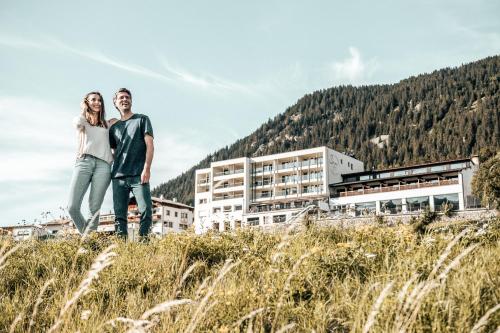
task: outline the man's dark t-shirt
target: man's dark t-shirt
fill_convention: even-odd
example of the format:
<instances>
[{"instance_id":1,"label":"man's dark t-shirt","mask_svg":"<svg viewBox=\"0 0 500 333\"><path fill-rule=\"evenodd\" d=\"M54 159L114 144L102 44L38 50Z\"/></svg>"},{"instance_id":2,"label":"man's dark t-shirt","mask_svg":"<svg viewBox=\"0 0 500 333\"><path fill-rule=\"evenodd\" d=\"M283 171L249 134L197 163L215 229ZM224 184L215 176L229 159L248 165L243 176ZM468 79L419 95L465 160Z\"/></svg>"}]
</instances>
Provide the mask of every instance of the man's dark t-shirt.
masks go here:
<instances>
[{"instance_id":1,"label":"man's dark t-shirt","mask_svg":"<svg viewBox=\"0 0 500 333\"><path fill-rule=\"evenodd\" d=\"M111 175L113 179L123 177L140 176L143 170L146 158L146 144L144 138L146 134L153 136L153 131L150 120L147 116L140 114L133 114L130 118L124 121L120 120L111 126L109 130L109 136L110 146L114 151L114 161L112 166Z\"/></svg>"}]
</instances>

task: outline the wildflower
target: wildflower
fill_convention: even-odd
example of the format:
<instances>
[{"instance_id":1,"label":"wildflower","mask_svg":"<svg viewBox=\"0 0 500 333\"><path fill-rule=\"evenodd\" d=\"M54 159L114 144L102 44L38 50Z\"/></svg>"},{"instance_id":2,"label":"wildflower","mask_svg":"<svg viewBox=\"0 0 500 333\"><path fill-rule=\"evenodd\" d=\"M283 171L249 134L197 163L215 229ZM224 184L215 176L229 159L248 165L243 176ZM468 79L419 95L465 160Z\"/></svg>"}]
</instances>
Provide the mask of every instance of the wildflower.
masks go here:
<instances>
[{"instance_id":1,"label":"wildflower","mask_svg":"<svg viewBox=\"0 0 500 333\"><path fill-rule=\"evenodd\" d=\"M82 310L81 316L81 320L88 320L91 314L91 310L84 310L83 312Z\"/></svg>"}]
</instances>

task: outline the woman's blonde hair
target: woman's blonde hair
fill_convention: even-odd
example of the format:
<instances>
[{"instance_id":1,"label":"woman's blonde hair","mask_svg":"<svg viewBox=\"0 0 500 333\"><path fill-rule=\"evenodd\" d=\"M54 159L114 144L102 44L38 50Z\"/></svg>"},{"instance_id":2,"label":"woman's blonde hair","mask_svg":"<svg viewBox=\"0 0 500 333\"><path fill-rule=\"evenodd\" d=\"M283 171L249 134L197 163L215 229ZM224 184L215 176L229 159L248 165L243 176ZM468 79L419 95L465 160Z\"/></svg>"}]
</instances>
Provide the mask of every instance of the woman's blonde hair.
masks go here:
<instances>
[{"instance_id":1,"label":"woman's blonde hair","mask_svg":"<svg viewBox=\"0 0 500 333\"><path fill-rule=\"evenodd\" d=\"M87 121L87 122L93 126L97 126L101 127L108 128L108 125L105 119L105 110L104 101L102 96L100 92L96 91L94 91L86 94L83 100L82 106L83 110L82 110ZM91 122L91 118L88 111L89 111L88 98L91 94L95 94L99 96L101 101L101 109L96 123L95 124Z\"/></svg>"}]
</instances>

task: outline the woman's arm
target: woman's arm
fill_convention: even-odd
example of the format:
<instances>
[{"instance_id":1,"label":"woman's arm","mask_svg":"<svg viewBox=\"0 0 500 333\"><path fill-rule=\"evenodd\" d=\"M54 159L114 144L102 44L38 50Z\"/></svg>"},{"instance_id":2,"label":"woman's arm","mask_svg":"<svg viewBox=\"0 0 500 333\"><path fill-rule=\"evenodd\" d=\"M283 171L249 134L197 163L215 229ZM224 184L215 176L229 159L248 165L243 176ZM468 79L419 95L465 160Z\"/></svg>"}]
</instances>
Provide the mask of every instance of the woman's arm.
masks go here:
<instances>
[{"instance_id":1,"label":"woman's arm","mask_svg":"<svg viewBox=\"0 0 500 333\"><path fill-rule=\"evenodd\" d=\"M118 119L116 118L112 118L108 120L108 127L110 127L118 121Z\"/></svg>"}]
</instances>

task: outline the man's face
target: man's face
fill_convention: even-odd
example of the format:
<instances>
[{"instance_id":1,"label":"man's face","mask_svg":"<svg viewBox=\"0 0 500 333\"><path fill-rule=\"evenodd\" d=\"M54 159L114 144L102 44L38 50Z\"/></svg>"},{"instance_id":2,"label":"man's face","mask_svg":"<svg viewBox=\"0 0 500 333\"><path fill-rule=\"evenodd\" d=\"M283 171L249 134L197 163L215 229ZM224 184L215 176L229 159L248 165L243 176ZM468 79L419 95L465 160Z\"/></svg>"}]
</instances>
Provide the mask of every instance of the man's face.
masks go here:
<instances>
[{"instance_id":1,"label":"man's face","mask_svg":"<svg viewBox=\"0 0 500 333\"><path fill-rule=\"evenodd\" d=\"M125 112L130 110L131 108L132 102L130 97L128 93L124 92L119 92L116 96L115 105L121 112Z\"/></svg>"}]
</instances>

